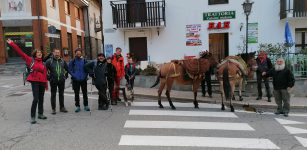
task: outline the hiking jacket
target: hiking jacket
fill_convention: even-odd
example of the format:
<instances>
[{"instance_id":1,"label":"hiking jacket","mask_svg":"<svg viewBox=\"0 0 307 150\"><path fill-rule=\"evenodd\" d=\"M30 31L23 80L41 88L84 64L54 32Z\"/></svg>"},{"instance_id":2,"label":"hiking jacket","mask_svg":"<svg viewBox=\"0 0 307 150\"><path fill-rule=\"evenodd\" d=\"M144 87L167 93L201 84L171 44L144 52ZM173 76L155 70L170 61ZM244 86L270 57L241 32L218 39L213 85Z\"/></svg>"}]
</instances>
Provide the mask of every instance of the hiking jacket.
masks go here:
<instances>
[{"instance_id":1,"label":"hiking jacket","mask_svg":"<svg viewBox=\"0 0 307 150\"><path fill-rule=\"evenodd\" d=\"M127 80L131 80L128 78L131 78L131 76L133 81L135 78L136 71L136 67L135 64L132 64L128 63L127 65L126 63L125 70L125 77Z\"/></svg>"},{"instance_id":2,"label":"hiking jacket","mask_svg":"<svg viewBox=\"0 0 307 150\"><path fill-rule=\"evenodd\" d=\"M43 82L45 85L46 90L48 87L47 73L47 69L42 60L42 58L34 58L34 63L32 67L32 71L27 78L27 81L32 82ZM30 68L32 61L33 58L25 54L15 43L12 42L8 44L14 49L17 54L21 56L24 61L25 61L27 66Z\"/></svg>"},{"instance_id":3,"label":"hiking jacket","mask_svg":"<svg viewBox=\"0 0 307 150\"><path fill-rule=\"evenodd\" d=\"M89 62L85 64L85 68L86 72L90 72L89 73L92 78L92 84L93 84L99 87L107 85L106 84L106 77L108 72L107 71L107 63L105 59L103 62L95 60L90 62Z\"/></svg>"},{"instance_id":4,"label":"hiking jacket","mask_svg":"<svg viewBox=\"0 0 307 150\"><path fill-rule=\"evenodd\" d=\"M112 58L112 63L116 69L117 74L117 78L121 78L124 77L125 73L124 68L124 59L121 55L117 56L115 53Z\"/></svg>"},{"instance_id":5,"label":"hiking jacket","mask_svg":"<svg viewBox=\"0 0 307 150\"><path fill-rule=\"evenodd\" d=\"M51 58L46 61L46 65L48 72L48 80L51 82L63 82L67 79L68 75L68 67L66 62L62 59L61 58L57 59L54 57L52 58Z\"/></svg>"},{"instance_id":6,"label":"hiking jacket","mask_svg":"<svg viewBox=\"0 0 307 150\"><path fill-rule=\"evenodd\" d=\"M70 61L68 67L68 71L71 76L71 79L77 81L82 81L87 80L88 73L85 71L84 67L87 62L87 60L83 58L81 58L75 57L74 59Z\"/></svg>"},{"instance_id":7,"label":"hiking jacket","mask_svg":"<svg viewBox=\"0 0 307 150\"><path fill-rule=\"evenodd\" d=\"M259 73L266 72L273 68L273 66L270 59L268 58L266 58L262 63L259 58L256 58L257 65L258 67L256 72Z\"/></svg>"},{"instance_id":8,"label":"hiking jacket","mask_svg":"<svg viewBox=\"0 0 307 150\"><path fill-rule=\"evenodd\" d=\"M278 71L275 70L275 67L267 72L265 76L268 77L272 77L273 79L273 84L274 90L275 90L287 89L289 87L293 87L295 82L294 76L290 70L286 68L282 70Z\"/></svg>"}]
</instances>

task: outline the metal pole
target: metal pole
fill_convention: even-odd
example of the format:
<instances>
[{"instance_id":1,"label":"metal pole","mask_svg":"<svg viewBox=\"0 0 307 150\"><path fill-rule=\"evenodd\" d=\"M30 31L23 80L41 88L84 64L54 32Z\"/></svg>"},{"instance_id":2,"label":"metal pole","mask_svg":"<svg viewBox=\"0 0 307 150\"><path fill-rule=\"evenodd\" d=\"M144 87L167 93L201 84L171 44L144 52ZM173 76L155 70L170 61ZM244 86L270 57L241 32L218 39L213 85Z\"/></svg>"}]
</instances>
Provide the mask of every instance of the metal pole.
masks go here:
<instances>
[{"instance_id":1,"label":"metal pole","mask_svg":"<svg viewBox=\"0 0 307 150\"><path fill-rule=\"evenodd\" d=\"M246 55L248 52L248 15L246 15Z\"/></svg>"}]
</instances>

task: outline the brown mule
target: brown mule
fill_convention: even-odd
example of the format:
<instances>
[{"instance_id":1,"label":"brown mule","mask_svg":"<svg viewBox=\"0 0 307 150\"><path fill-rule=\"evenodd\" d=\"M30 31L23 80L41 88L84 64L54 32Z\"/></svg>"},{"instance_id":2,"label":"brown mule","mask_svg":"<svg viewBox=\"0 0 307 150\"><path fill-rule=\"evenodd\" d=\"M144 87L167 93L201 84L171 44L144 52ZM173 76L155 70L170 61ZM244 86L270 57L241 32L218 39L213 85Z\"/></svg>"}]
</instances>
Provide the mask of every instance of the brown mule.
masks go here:
<instances>
[{"instance_id":1,"label":"brown mule","mask_svg":"<svg viewBox=\"0 0 307 150\"><path fill-rule=\"evenodd\" d=\"M242 88L244 75L251 79L253 77L254 69L254 67L255 69L257 64L254 57L255 57L255 52L251 53L245 54L242 54L238 56L229 56L225 58L225 60L220 63L217 70L216 76L219 81L220 85L220 89L222 98L222 105L221 109L225 111L224 100L224 96L226 100L230 100L230 107L232 112L234 112L234 108L232 104L232 99L234 99L234 93L235 87L238 83L239 87L239 100L241 101L243 100L242 95Z\"/></svg>"},{"instance_id":2,"label":"brown mule","mask_svg":"<svg viewBox=\"0 0 307 150\"><path fill-rule=\"evenodd\" d=\"M170 97L170 92L175 81L177 84L186 85L192 85L192 90L194 94L194 107L199 109L198 105L197 96L197 91L203 78L203 74L207 71L208 71L210 66L215 66L217 63L214 58L213 58L211 53L207 52L204 52L200 54L200 58L196 59L180 60L175 60L164 64L160 66L159 70L159 74L155 83L151 88L154 87L160 83L160 86L158 90L158 103L160 108L164 108L161 102L161 95L164 88L166 85L166 95L170 105L172 109L176 109L176 107L174 106Z\"/></svg>"}]
</instances>

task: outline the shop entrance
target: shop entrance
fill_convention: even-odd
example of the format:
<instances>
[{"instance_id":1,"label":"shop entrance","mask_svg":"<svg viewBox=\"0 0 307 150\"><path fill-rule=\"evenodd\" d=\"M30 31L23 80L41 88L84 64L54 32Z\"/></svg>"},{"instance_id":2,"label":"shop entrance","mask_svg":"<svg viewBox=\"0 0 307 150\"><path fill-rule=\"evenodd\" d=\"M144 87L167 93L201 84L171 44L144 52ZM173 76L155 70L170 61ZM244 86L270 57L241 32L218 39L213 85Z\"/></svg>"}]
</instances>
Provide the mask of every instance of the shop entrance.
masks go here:
<instances>
[{"instance_id":1,"label":"shop entrance","mask_svg":"<svg viewBox=\"0 0 307 150\"><path fill-rule=\"evenodd\" d=\"M213 54L214 58L218 60L219 62L223 59L229 55L229 34L227 33L211 33L213 34L209 34L209 52Z\"/></svg>"}]
</instances>

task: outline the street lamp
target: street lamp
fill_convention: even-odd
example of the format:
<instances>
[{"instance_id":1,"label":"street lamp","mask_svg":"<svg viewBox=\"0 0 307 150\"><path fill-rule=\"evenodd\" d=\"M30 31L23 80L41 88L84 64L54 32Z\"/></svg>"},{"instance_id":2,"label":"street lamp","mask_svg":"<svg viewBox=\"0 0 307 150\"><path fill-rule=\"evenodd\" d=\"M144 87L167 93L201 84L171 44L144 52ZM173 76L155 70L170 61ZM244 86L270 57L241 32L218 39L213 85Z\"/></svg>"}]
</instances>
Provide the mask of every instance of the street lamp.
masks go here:
<instances>
[{"instance_id":1,"label":"street lamp","mask_svg":"<svg viewBox=\"0 0 307 150\"><path fill-rule=\"evenodd\" d=\"M244 10L244 12L246 16L246 55L248 52L248 22L249 16L251 12L252 6L254 2L250 2L250 0L246 0L242 5Z\"/></svg>"}]
</instances>

